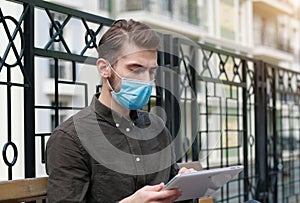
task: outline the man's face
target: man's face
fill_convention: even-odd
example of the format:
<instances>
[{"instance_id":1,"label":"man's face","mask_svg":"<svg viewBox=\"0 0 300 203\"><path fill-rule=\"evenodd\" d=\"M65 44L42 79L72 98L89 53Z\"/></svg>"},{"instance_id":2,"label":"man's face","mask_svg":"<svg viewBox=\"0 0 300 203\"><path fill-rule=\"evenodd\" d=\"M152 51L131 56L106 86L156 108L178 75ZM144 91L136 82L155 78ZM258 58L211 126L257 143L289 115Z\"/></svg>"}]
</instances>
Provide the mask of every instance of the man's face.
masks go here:
<instances>
[{"instance_id":1,"label":"man's face","mask_svg":"<svg viewBox=\"0 0 300 203\"><path fill-rule=\"evenodd\" d=\"M113 66L114 70L118 73L120 77L124 77L148 82L154 79L157 68L157 51L151 50L137 50L137 51L128 55L121 57ZM120 78L112 71L111 77L109 81L113 88L115 92L119 92L121 85L121 78Z\"/></svg>"}]
</instances>

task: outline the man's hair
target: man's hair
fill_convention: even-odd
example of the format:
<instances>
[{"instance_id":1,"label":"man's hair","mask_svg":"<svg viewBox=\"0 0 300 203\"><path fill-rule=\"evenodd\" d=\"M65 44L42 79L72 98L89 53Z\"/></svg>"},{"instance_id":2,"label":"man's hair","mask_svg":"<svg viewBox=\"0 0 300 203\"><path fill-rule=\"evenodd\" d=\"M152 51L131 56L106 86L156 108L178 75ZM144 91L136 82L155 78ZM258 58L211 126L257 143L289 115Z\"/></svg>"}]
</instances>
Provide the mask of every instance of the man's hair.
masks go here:
<instances>
[{"instance_id":1,"label":"man's hair","mask_svg":"<svg viewBox=\"0 0 300 203\"><path fill-rule=\"evenodd\" d=\"M154 31L148 26L142 23L135 21L131 19L127 21L127 20L122 19L114 22L110 28L105 32L100 41L98 47L98 57L103 58L107 60L113 64L122 56L126 55L126 53L123 53L124 47L126 45L132 46L132 45L142 49L149 50L153 50L157 51L159 47L159 38L156 32Z\"/></svg>"}]
</instances>

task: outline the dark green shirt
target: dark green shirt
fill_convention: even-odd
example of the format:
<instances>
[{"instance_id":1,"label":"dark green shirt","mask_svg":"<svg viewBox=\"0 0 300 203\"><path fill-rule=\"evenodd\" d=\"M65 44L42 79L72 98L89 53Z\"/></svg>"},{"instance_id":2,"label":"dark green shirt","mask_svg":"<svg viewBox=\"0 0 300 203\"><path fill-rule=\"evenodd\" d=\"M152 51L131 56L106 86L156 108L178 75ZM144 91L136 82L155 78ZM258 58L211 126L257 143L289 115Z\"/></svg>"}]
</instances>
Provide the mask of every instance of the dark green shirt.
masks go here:
<instances>
[{"instance_id":1,"label":"dark green shirt","mask_svg":"<svg viewBox=\"0 0 300 203\"><path fill-rule=\"evenodd\" d=\"M163 122L159 117L144 111L131 111L129 120L125 118L99 102L96 95L93 99L90 105L73 116L56 128L47 142L46 157L46 168L49 176L48 189L48 196L49 202L116 202L132 194L139 189L146 185L152 185L167 181L177 174L178 170L171 141L171 137Z\"/></svg>"}]
</instances>

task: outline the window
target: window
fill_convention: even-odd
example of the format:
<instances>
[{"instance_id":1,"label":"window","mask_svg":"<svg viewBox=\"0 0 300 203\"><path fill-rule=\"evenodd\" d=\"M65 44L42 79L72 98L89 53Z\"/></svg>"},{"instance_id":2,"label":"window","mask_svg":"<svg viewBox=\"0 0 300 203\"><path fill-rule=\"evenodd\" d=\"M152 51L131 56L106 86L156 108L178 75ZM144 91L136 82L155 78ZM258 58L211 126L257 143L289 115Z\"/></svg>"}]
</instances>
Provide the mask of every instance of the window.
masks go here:
<instances>
[{"instance_id":1,"label":"window","mask_svg":"<svg viewBox=\"0 0 300 203\"><path fill-rule=\"evenodd\" d=\"M144 1L128 0L126 0L126 11L144 10L142 9L144 9Z\"/></svg>"},{"instance_id":2,"label":"window","mask_svg":"<svg viewBox=\"0 0 300 203\"><path fill-rule=\"evenodd\" d=\"M189 0L188 3L188 22L192 24L197 25L199 24L198 11L198 9L197 0Z\"/></svg>"},{"instance_id":3,"label":"window","mask_svg":"<svg viewBox=\"0 0 300 203\"><path fill-rule=\"evenodd\" d=\"M107 0L99 0L99 9L101 10L108 11L110 6L109 3L109 1Z\"/></svg>"},{"instance_id":4,"label":"window","mask_svg":"<svg viewBox=\"0 0 300 203\"><path fill-rule=\"evenodd\" d=\"M234 0L222 0L221 2L220 0L220 5L219 9L220 15L219 14L221 37L226 39L233 40L235 39L235 30L236 20L235 15L236 17L235 9L235 5Z\"/></svg>"},{"instance_id":5,"label":"window","mask_svg":"<svg viewBox=\"0 0 300 203\"><path fill-rule=\"evenodd\" d=\"M186 22L190 24L197 25L199 24L198 7L197 0L190 0L186 1L178 1L177 5L175 6L178 8L179 14L178 12L179 16L178 17L181 21Z\"/></svg>"},{"instance_id":6,"label":"window","mask_svg":"<svg viewBox=\"0 0 300 203\"><path fill-rule=\"evenodd\" d=\"M165 1L160 1L159 0L162 11L166 12L166 11L170 13L170 14L173 13L172 0L167 0Z\"/></svg>"}]
</instances>

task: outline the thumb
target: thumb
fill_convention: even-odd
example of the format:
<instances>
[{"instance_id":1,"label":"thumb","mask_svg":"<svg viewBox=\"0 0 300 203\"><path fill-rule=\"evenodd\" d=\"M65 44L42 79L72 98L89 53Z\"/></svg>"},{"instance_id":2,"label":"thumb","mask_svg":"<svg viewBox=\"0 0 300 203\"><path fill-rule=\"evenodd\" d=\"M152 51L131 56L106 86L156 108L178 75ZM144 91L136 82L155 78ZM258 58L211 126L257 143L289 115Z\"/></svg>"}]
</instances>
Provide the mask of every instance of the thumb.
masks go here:
<instances>
[{"instance_id":1,"label":"thumb","mask_svg":"<svg viewBox=\"0 0 300 203\"><path fill-rule=\"evenodd\" d=\"M148 186L147 189L149 191L154 191L158 192L159 191L164 187L164 183L159 183L161 184L150 186Z\"/></svg>"},{"instance_id":2,"label":"thumb","mask_svg":"<svg viewBox=\"0 0 300 203\"><path fill-rule=\"evenodd\" d=\"M162 183L161 183L157 185L156 184L156 188L157 190L155 191L159 191L163 189L164 185L163 181Z\"/></svg>"}]
</instances>

